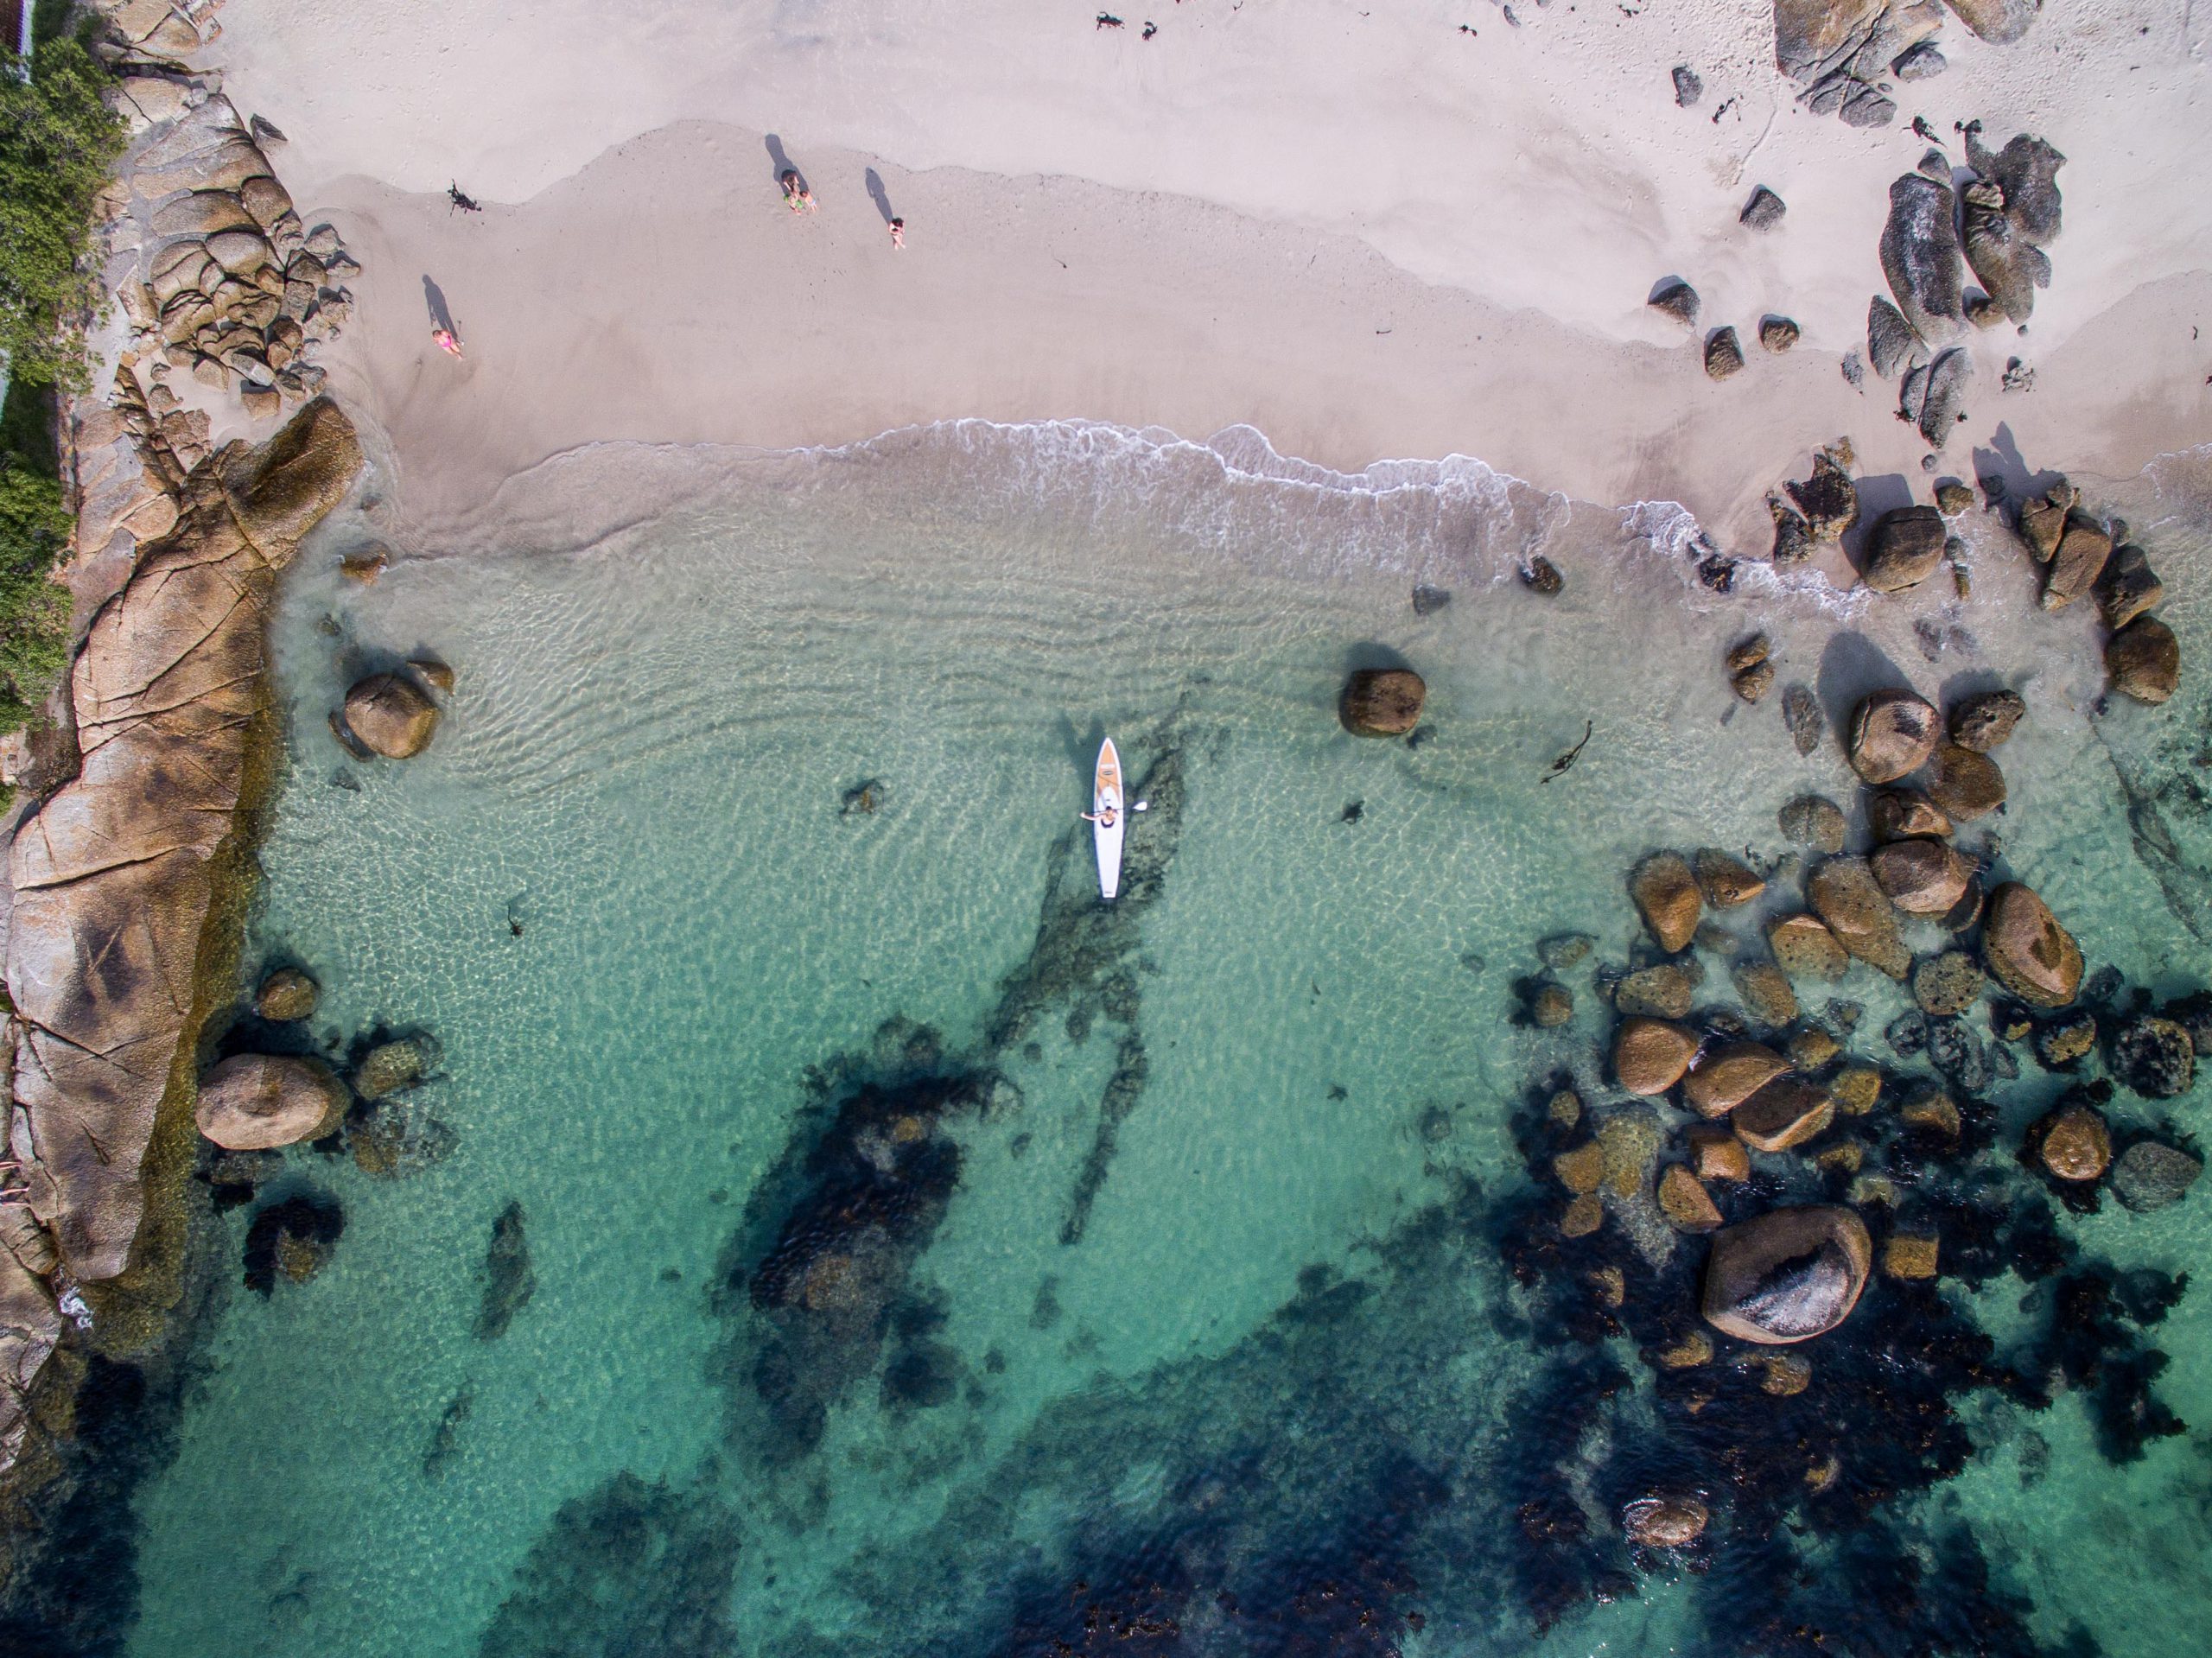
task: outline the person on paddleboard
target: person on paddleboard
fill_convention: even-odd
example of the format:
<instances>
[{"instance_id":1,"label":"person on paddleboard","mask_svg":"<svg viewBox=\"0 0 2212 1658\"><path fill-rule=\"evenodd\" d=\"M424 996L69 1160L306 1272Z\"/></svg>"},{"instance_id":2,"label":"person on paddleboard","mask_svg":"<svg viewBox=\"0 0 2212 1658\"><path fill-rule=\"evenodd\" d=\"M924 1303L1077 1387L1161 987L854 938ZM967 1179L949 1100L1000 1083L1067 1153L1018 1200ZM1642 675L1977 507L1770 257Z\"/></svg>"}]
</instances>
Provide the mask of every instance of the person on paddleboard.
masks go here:
<instances>
[{"instance_id":1,"label":"person on paddleboard","mask_svg":"<svg viewBox=\"0 0 2212 1658\"><path fill-rule=\"evenodd\" d=\"M1103 810L1096 812L1085 812L1078 815L1083 820L1092 822L1103 827L1110 829L1116 822L1116 813L1114 808L1108 806Z\"/></svg>"}]
</instances>

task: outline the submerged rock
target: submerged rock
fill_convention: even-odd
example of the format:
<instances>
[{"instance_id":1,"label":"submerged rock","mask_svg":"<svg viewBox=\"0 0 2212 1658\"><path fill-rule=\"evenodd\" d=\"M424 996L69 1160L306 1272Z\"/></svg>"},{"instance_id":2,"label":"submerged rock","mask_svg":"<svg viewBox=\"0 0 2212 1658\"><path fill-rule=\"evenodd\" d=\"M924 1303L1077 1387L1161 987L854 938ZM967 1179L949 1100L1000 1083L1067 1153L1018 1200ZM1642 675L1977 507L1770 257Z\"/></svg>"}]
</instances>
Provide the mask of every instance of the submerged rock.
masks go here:
<instances>
[{"instance_id":1,"label":"submerged rock","mask_svg":"<svg viewBox=\"0 0 2212 1658\"><path fill-rule=\"evenodd\" d=\"M1658 964L1627 975L1616 988L1614 1001L1617 1009L1624 1015L1679 1020L1689 1013L1698 979L1686 966L1670 962Z\"/></svg>"},{"instance_id":2,"label":"submerged rock","mask_svg":"<svg viewBox=\"0 0 2212 1658\"><path fill-rule=\"evenodd\" d=\"M1351 674L1340 696L1338 708L1341 723L1354 734L1364 736L1399 736L1411 731L1419 721L1427 691L1421 676L1408 670L1360 670Z\"/></svg>"},{"instance_id":3,"label":"submerged rock","mask_svg":"<svg viewBox=\"0 0 2212 1658\"><path fill-rule=\"evenodd\" d=\"M301 969L288 967L277 969L264 978L256 994L255 1009L259 1017L273 1023L296 1022L312 1016L319 1001L319 988L315 980Z\"/></svg>"},{"instance_id":4,"label":"submerged rock","mask_svg":"<svg viewBox=\"0 0 2212 1658\"><path fill-rule=\"evenodd\" d=\"M1825 723L1817 699L1811 688L1802 683L1793 683L1784 689L1782 707L1783 720L1796 753L1808 758L1816 751L1825 733Z\"/></svg>"},{"instance_id":5,"label":"submerged rock","mask_svg":"<svg viewBox=\"0 0 2212 1658\"><path fill-rule=\"evenodd\" d=\"M2112 1185L2121 1203L2132 1211L2153 1212L2182 1199L2203 1172L2202 1160L2176 1147L2154 1140L2145 1140L2127 1148L2112 1165Z\"/></svg>"},{"instance_id":6,"label":"submerged rock","mask_svg":"<svg viewBox=\"0 0 2212 1658\"><path fill-rule=\"evenodd\" d=\"M1923 1011L1934 1017L1953 1017L1964 1012L1980 998L1987 981L1980 965L1965 951L1952 950L1918 963L1910 981L1915 1001Z\"/></svg>"},{"instance_id":7,"label":"submerged rock","mask_svg":"<svg viewBox=\"0 0 2212 1658\"><path fill-rule=\"evenodd\" d=\"M1840 854L1847 841L1847 823L1840 807L1822 796L1808 795L1794 798L1783 807L1777 816L1778 825L1784 836L1795 843L1829 854Z\"/></svg>"},{"instance_id":8,"label":"submerged rock","mask_svg":"<svg viewBox=\"0 0 2212 1658\"><path fill-rule=\"evenodd\" d=\"M1702 1311L1707 1321L1726 1334L1756 1344L1784 1344L1807 1340L1837 1327L1855 1306L1872 1265L1872 1245L1864 1223L1847 1208L1822 1206L1779 1210L1717 1233L1706 1270Z\"/></svg>"},{"instance_id":9,"label":"submerged rock","mask_svg":"<svg viewBox=\"0 0 2212 1658\"><path fill-rule=\"evenodd\" d=\"M495 1220L485 1263L485 1286L474 1333L479 1340L493 1340L504 1335L516 1315L535 1293L535 1277L524 1231L524 1211L518 1201L511 1201Z\"/></svg>"},{"instance_id":10,"label":"submerged rock","mask_svg":"<svg viewBox=\"0 0 2212 1658\"><path fill-rule=\"evenodd\" d=\"M1716 848L1705 847L1694 853L1694 874L1705 900L1718 909L1739 906L1758 897L1765 889L1765 881L1734 856Z\"/></svg>"},{"instance_id":11,"label":"submerged rock","mask_svg":"<svg viewBox=\"0 0 2212 1658\"><path fill-rule=\"evenodd\" d=\"M194 1116L200 1133L215 1144L234 1151L264 1150L319 1138L338 1128L349 1102L345 1085L320 1061L310 1058L241 1053L219 1063L201 1080Z\"/></svg>"},{"instance_id":12,"label":"submerged rock","mask_svg":"<svg viewBox=\"0 0 2212 1658\"><path fill-rule=\"evenodd\" d=\"M2112 1046L2113 1072L2127 1088L2146 1098L2170 1099L2189 1092L2194 1083L2195 1047L2189 1032L2180 1025L2166 1019L2145 1016L2133 1020L2114 1036Z\"/></svg>"},{"instance_id":13,"label":"submerged rock","mask_svg":"<svg viewBox=\"0 0 2212 1658\"><path fill-rule=\"evenodd\" d=\"M1739 962L1732 971L1732 978L1746 1013L1758 1023L1778 1028L1794 1022L1799 1015L1800 1006L1788 975L1778 964L1769 962Z\"/></svg>"},{"instance_id":14,"label":"submerged rock","mask_svg":"<svg viewBox=\"0 0 2212 1658\"><path fill-rule=\"evenodd\" d=\"M1909 915L1937 916L1948 913L1964 896L1974 867L1942 840L1916 838L1895 841L1877 848L1867 860L1876 882L1891 903Z\"/></svg>"},{"instance_id":15,"label":"submerged rock","mask_svg":"<svg viewBox=\"0 0 2212 1658\"><path fill-rule=\"evenodd\" d=\"M415 1085L429 1072L432 1061L427 1044L416 1039L401 1039L377 1045L367 1051L355 1069L353 1079L354 1091L364 1100L375 1101Z\"/></svg>"},{"instance_id":16,"label":"submerged rock","mask_svg":"<svg viewBox=\"0 0 2212 1658\"><path fill-rule=\"evenodd\" d=\"M247 1287L265 1297L270 1294L279 1276L294 1284L308 1282L327 1262L346 1225L342 1210L334 1201L316 1194L299 1194L262 1210L252 1219L245 1244L245 1280Z\"/></svg>"}]
</instances>

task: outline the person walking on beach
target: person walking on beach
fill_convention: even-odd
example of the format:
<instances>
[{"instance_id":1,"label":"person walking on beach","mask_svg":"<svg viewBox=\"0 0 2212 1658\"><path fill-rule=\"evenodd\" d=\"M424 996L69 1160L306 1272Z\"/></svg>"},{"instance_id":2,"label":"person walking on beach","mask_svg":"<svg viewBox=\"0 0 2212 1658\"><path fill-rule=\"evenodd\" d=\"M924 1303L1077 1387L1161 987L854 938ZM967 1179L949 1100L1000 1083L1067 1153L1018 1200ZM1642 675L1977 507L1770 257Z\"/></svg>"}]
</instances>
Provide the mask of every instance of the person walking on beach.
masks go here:
<instances>
[{"instance_id":1,"label":"person walking on beach","mask_svg":"<svg viewBox=\"0 0 2212 1658\"><path fill-rule=\"evenodd\" d=\"M893 251L902 251L905 245L904 232L904 221L902 217L893 217L888 222L888 231Z\"/></svg>"},{"instance_id":2,"label":"person walking on beach","mask_svg":"<svg viewBox=\"0 0 2212 1658\"><path fill-rule=\"evenodd\" d=\"M432 333L433 341L439 348L457 359L464 358L462 349L453 332L445 326L435 327Z\"/></svg>"},{"instance_id":3,"label":"person walking on beach","mask_svg":"<svg viewBox=\"0 0 2212 1658\"><path fill-rule=\"evenodd\" d=\"M812 212L816 206L813 198L795 169L785 169L779 179L786 205L792 213Z\"/></svg>"}]
</instances>

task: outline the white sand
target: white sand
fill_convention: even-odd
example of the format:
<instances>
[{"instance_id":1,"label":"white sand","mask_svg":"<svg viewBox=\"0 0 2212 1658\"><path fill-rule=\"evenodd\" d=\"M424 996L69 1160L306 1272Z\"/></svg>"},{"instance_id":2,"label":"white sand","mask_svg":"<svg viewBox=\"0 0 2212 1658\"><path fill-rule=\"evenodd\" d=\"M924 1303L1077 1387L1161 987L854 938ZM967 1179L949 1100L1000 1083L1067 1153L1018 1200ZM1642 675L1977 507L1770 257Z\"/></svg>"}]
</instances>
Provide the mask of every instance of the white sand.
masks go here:
<instances>
[{"instance_id":1,"label":"white sand","mask_svg":"<svg viewBox=\"0 0 2212 1658\"><path fill-rule=\"evenodd\" d=\"M2052 0L2024 42L1999 49L1952 22L1939 41L1954 66L1935 80L1899 88L1903 118L1862 133L1796 110L1773 66L1766 0L1518 1L1519 29L1494 1L1151 0L1159 37L1138 31L1147 14L1121 7L1128 28L1096 30L1082 0L668 1L639 10L544 0L230 0L207 55L242 109L274 120L291 142L276 153L308 222L327 216L368 269L353 281L357 321L329 358L334 384L386 429L412 533L426 546L486 497L502 477L568 448L611 438L783 445L848 441L906 422L1086 416L1201 435L1250 421L1286 452L1356 467L1371 458L1459 453L1600 501L1679 499L1737 551L1764 547L1766 491L1839 434L1856 440L1866 470L1932 476L1971 475L1976 446L2018 452L2029 465L2114 474L2212 435L2212 193L2202 188L2212 10L2164 0ZM1923 448L1871 374L1862 396L1837 372L1860 339L1891 178L1924 149L1905 123L1915 113L1963 160L1954 123L1980 118L1991 143L2030 130L2068 154L2065 228L2028 338L2006 327L1974 340L1978 383L1940 475L1920 469ZM1750 364L1736 379L1710 384L1694 340L1643 303L1658 277L1681 275L1705 302L1702 328L1732 323ZM764 132L772 132L814 188L820 212L796 220L781 209ZM457 366L429 342L424 276L439 284L469 346ZM1775 187L1789 201L1783 227L1765 237L1735 221L1751 187ZM1803 343L1774 359L1756 344L1767 312L1795 318ZM894 255L864 173L872 167L910 227ZM1702 103L1675 107L1669 70L1687 62L1705 79ZM2009 356L2037 371L2031 393L2000 394ZM482 217L451 215L448 179L484 200Z\"/></svg>"}]
</instances>

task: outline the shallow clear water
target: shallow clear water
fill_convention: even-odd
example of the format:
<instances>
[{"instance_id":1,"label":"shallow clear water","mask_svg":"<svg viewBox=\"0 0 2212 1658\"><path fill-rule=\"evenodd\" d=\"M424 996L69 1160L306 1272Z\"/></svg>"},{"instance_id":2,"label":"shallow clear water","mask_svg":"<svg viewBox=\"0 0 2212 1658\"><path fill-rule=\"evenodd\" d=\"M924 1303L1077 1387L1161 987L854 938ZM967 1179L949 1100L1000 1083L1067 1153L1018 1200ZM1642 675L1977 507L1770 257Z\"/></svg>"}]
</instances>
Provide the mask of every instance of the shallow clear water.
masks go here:
<instances>
[{"instance_id":1,"label":"shallow clear water","mask_svg":"<svg viewBox=\"0 0 2212 1658\"><path fill-rule=\"evenodd\" d=\"M1638 1594L1578 1604L1543 1632L1522 1599L1522 1501L1558 1484L1603 1521L1616 1478L1605 1432L1543 1445L1554 1352L1499 1261L1498 1230L1528 1179L1507 1119L1533 1085L1568 1068L1603 1102L1591 965L1628 962L1637 937L1622 876L1655 845L1782 851L1775 810L1807 789L1853 797L1834 741L1801 759L1776 707L1734 704L1719 657L1755 626L1834 712L1890 672L1931 692L2018 683L2031 715L2008 748L2002 854L2104 962L2164 996L2204 981L2202 815L2170 792L2167 883L2138 850L2142 801L2192 773L2202 743L2202 675L2168 708L2086 717L2102 681L2089 616L2037 614L2024 559L1977 535L1975 591L1867 608L1751 569L1727 597L1700 589L1680 514L1573 507L1463 461L1339 479L1275 460L1247 434L1205 448L1103 429L963 425L799 457L594 451L517 481L472 546L419 550L364 588L334 574L356 523L335 526L289 583L277 630L292 746L249 957L302 961L325 987L314 1038L335 1053L372 1028L432 1032L442 1062L404 1108L451 1128L451 1155L398 1181L301 1147L260 1204L314 1188L343 1205L345 1235L313 1282L228 1296L167 1471L141 1491L139 1655L709 1653L976 1654L997 1650L1378 1651L1439 1654L1718 1650L1740 1579L1721 1517L1698 1570L1647 1558ZM2037 1639L2085 1626L2115 1655L2173 1649L2206 1616L2212 1460L2194 1432L2109 1464L2071 1394L2036 1413L1969 1397L1967 1471L1885 1512L1915 1540L1968 1528ZM958 1174L872 1267L876 1324L793 1335L746 1287L810 1185L803 1165L852 1086L975 1075L978 1093L915 1130ZM352 674L422 650L456 669L452 712L423 757L369 768L340 753L324 717ZM2178 462L2106 494L2147 530L2190 663L2212 645L2204 480ZM1104 732L1163 797L1130 828L1131 865L1158 878L1103 922L1084 899L1086 763ZM1333 716L1345 670L1391 651L1427 678L1424 741L1358 741ZM2164 1213L2060 1217L2088 1249L2128 1266L2185 1267L2212 1230L2205 1192ZM1577 929L1599 940L1563 1032L1512 1022L1536 938ZM2158 1391L2186 1421L2212 1420L2212 1324L2193 1293L2150 1337L2176 1359ZM493 1219L520 1204L536 1289L496 1340L474 1335ZM1861 968L1836 993L1867 1006L1853 1051L1877 1058L1897 992ZM2017 1128L2060 1090L2032 1064L1998 1094ZM1540 548L1568 573L1556 601L1522 590L1510 569ZM2004 1277L1973 1300L2001 1339L2024 1287ZM2200 1103L2122 1101L2120 1118L2194 1127ZM545 530L565 519L625 526L571 549ZM799 1382L764 1383L763 1353L795 1354ZM1456 595L1425 618L1407 602L1417 581ZM1731 1000L1717 958L1700 1001ZM1573 769L1541 781L1592 723ZM839 810L871 778L876 810Z\"/></svg>"}]
</instances>

